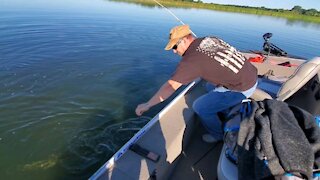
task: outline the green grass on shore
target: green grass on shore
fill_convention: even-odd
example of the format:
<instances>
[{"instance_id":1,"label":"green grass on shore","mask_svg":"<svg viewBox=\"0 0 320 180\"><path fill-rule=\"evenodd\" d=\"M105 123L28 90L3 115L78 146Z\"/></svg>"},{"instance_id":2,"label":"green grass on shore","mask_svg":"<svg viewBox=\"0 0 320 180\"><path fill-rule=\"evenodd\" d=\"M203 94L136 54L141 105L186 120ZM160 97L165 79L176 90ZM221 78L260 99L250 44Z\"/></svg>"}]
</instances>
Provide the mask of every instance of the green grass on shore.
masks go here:
<instances>
[{"instance_id":1,"label":"green grass on shore","mask_svg":"<svg viewBox=\"0 0 320 180\"><path fill-rule=\"evenodd\" d=\"M219 11L232 12L250 14L269 16L280 17L285 18L292 21L303 21L307 22L318 23L320 24L320 17L318 16L310 16L297 13L290 11L291 10L275 9L259 8L255 7L239 6L228 5L224 5L209 3L196 2L178 1L167 0L165 1L161 0L163 1L159 1L161 4L167 7L176 7L191 8L195 8L213 10ZM141 4L139 5L147 6L151 7L158 6L153 0L113 0L111 1L116 1L132 3Z\"/></svg>"}]
</instances>

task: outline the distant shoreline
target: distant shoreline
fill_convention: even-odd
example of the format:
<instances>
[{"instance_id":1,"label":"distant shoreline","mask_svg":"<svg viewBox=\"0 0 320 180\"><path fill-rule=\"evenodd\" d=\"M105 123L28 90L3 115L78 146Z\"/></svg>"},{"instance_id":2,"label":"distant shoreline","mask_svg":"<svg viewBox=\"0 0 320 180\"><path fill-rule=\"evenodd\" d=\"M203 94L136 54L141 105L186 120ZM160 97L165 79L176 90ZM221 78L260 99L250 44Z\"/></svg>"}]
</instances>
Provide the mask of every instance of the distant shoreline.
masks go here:
<instances>
[{"instance_id":1,"label":"distant shoreline","mask_svg":"<svg viewBox=\"0 0 320 180\"><path fill-rule=\"evenodd\" d=\"M316 23L320 24L320 12L315 10L316 15L308 15L302 14L298 11L294 11L282 9L272 9L261 7L262 8L256 7L241 6L229 5L221 5L219 4L198 2L178 1L169 0L163 1L158 1L165 6L170 7L194 8L203 9L214 10L218 11L231 12L260 15L278 17L285 18L292 21L302 21ZM112 0L110 1L115 1L133 3L151 7L158 6L153 0Z\"/></svg>"}]
</instances>

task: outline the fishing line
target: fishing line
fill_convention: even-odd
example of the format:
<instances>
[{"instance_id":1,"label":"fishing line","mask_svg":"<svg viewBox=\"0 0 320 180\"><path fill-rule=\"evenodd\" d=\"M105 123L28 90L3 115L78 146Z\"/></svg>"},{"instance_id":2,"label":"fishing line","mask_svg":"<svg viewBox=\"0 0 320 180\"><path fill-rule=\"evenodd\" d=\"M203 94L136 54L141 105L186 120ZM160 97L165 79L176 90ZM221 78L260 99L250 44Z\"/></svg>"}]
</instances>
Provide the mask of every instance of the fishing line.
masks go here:
<instances>
[{"instance_id":1,"label":"fishing line","mask_svg":"<svg viewBox=\"0 0 320 180\"><path fill-rule=\"evenodd\" d=\"M185 23L181 20L169 9L156 0L152 0L155 2L160 6L163 8L171 15L179 22L183 25L185 25ZM198 36L191 30L190 30L192 34L196 37Z\"/></svg>"}]
</instances>

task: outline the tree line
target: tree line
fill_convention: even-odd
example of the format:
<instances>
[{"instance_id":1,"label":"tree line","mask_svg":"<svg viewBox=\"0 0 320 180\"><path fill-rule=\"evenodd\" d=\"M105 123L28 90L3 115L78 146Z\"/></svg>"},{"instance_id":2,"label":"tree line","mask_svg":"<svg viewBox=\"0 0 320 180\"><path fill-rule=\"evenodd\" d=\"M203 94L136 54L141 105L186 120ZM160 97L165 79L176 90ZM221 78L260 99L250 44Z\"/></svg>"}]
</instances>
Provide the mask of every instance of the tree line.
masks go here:
<instances>
[{"instance_id":1,"label":"tree line","mask_svg":"<svg viewBox=\"0 0 320 180\"><path fill-rule=\"evenodd\" d=\"M255 9L259 9L267 11L282 12L290 12L294 14L297 14L311 16L319 16L320 18L320 12L313 8L311 9L304 9L300 6L294 6L291 10L279 9L274 9L262 7L253 7L247 6L229 5L221 5L223 6L238 7L242 8ZM194 3L203 3L201 0L172 0L174 1L178 1ZM219 4L209 3L205 3L203 4L208 4L217 5ZM171 0L166 0L169 1Z\"/></svg>"},{"instance_id":2,"label":"tree line","mask_svg":"<svg viewBox=\"0 0 320 180\"><path fill-rule=\"evenodd\" d=\"M311 16L320 16L320 11L318 11L315 9L314 8L310 9L307 10L302 8L301 6L295 6L289 11L293 11L291 12L295 13Z\"/></svg>"}]
</instances>

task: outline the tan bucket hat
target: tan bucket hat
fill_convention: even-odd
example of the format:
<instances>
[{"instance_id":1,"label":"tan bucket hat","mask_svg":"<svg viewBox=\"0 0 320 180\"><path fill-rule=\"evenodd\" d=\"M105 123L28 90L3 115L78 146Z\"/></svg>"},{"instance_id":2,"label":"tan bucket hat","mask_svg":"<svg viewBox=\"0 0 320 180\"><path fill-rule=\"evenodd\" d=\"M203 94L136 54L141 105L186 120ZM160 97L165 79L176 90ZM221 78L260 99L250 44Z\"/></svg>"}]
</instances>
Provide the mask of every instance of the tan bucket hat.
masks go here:
<instances>
[{"instance_id":1,"label":"tan bucket hat","mask_svg":"<svg viewBox=\"0 0 320 180\"><path fill-rule=\"evenodd\" d=\"M189 25L182 25L174 27L173 27L170 32L169 41L165 48L165 50L169 50L173 48L172 47L179 41L179 39L184 37L192 33L192 31L190 29Z\"/></svg>"}]
</instances>

